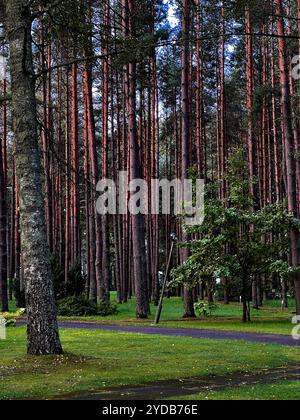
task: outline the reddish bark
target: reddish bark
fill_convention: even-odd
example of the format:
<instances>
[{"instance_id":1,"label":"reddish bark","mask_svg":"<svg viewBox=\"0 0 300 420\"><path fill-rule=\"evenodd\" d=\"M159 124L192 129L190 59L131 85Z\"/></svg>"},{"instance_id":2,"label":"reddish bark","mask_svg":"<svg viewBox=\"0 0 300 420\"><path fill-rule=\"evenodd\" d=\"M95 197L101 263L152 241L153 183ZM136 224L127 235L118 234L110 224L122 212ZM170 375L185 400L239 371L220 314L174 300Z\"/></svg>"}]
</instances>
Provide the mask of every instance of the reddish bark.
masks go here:
<instances>
[{"instance_id":1,"label":"reddish bark","mask_svg":"<svg viewBox=\"0 0 300 420\"><path fill-rule=\"evenodd\" d=\"M71 214L72 246L71 255L71 260L72 264L80 263L81 258L80 231L80 217L79 194L79 179L78 175L79 171L78 142L78 94L77 71L77 64L72 64L72 119L71 124L72 128L71 157L71 166L72 170L71 177L72 182L71 189L71 199L72 203Z\"/></svg>"},{"instance_id":2,"label":"reddish bark","mask_svg":"<svg viewBox=\"0 0 300 420\"><path fill-rule=\"evenodd\" d=\"M65 287L67 288L68 279L68 275L70 267L71 259L71 174L70 167L71 163L70 156L71 155L70 148L70 103L69 74L69 70L66 73L66 86L65 109L65 161L66 165L65 178L65 262Z\"/></svg>"},{"instance_id":3,"label":"reddish bark","mask_svg":"<svg viewBox=\"0 0 300 420\"><path fill-rule=\"evenodd\" d=\"M145 220L141 213L136 215L131 215L132 231L132 247L134 280L136 299L136 314L137 318L147 318L150 312L148 290L146 263L145 232ZM136 63L133 59L129 64L128 69L128 90L127 107L130 151L130 180L142 179L142 173L140 153L138 138L136 111L136 82L137 70ZM128 9L129 35L133 40L136 35L136 5L135 0L128 0Z\"/></svg>"},{"instance_id":4,"label":"reddish bark","mask_svg":"<svg viewBox=\"0 0 300 420\"><path fill-rule=\"evenodd\" d=\"M102 119L103 142L102 155L102 178L108 178L108 171L109 167L108 163L109 155L109 98L109 78L110 74L109 67L109 58L107 57L103 59L103 83L102 88L103 96ZM110 301L110 255L109 251L110 247L109 230L109 215L103 215L102 220L102 262L102 275L100 291L100 298L103 303ZM109 49L110 29L110 1L106 0L103 6L104 20L104 30L102 46L104 55L107 56Z\"/></svg>"},{"instance_id":5,"label":"reddish bark","mask_svg":"<svg viewBox=\"0 0 300 420\"><path fill-rule=\"evenodd\" d=\"M279 37L278 43L279 45L279 64L281 91L281 99L283 115L283 129L285 153L287 177L287 191L288 207L289 211L296 217L298 216L297 187L295 150L294 145L293 129L292 114L288 66L288 62L286 52L286 46L284 21L283 18L284 12L282 0L276 0L276 14L281 17L277 17L277 30ZM294 228L291 232L291 262L294 267L298 267L300 264L300 240L298 231ZM295 276L296 301L297 305L297 314L300 315L300 276L298 272Z\"/></svg>"},{"instance_id":6,"label":"reddish bark","mask_svg":"<svg viewBox=\"0 0 300 420\"><path fill-rule=\"evenodd\" d=\"M204 177L204 161L203 138L203 129L204 131L203 122L203 57L202 34L202 0L198 0L197 10L196 14L197 30L196 53L197 68L196 71L196 136L197 158L197 163L199 176L202 178Z\"/></svg>"},{"instance_id":7,"label":"reddish bark","mask_svg":"<svg viewBox=\"0 0 300 420\"><path fill-rule=\"evenodd\" d=\"M225 79L225 26L224 7L222 7L222 18L221 31L222 35L221 40L221 48L220 71L220 173L221 185L220 198L225 200L226 196L226 170L227 148L227 144L226 121L226 102Z\"/></svg>"},{"instance_id":8,"label":"reddish bark","mask_svg":"<svg viewBox=\"0 0 300 420\"><path fill-rule=\"evenodd\" d=\"M189 69L190 65L189 61L190 57L189 50L190 52L189 43L190 21L191 0L183 0L182 23L183 40L182 55L181 91L181 100L182 122L182 174L181 172L182 181L189 178L190 162L190 140L191 130L190 111L189 84ZM195 317L193 295L192 291L186 286L184 289L184 317L188 318ZM189 250L185 247L181 252L181 257L183 263L189 258ZM183 226L182 239L186 243L190 238L185 231Z\"/></svg>"},{"instance_id":9,"label":"reddish bark","mask_svg":"<svg viewBox=\"0 0 300 420\"><path fill-rule=\"evenodd\" d=\"M6 144L3 142L6 141L6 123L3 128L4 132L0 136L0 311L4 312L8 311L8 285L7 280L8 274L7 267L8 263L7 246L7 224L8 220L7 197L6 180L7 176L6 172L7 168L6 159Z\"/></svg>"},{"instance_id":10,"label":"reddish bark","mask_svg":"<svg viewBox=\"0 0 300 420\"><path fill-rule=\"evenodd\" d=\"M253 125L253 118L252 114L253 102L253 52L252 29L251 14L249 5L247 5L245 9L245 16L246 24L245 28L246 32L246 78L247 82L246 91L246 103L248 115L248 137L247 141L248 147L249 173L251 182L251 186L250 191L254 198L255 193L254 188L255 164L255 143Z\"/></svg>"}]
</instances>

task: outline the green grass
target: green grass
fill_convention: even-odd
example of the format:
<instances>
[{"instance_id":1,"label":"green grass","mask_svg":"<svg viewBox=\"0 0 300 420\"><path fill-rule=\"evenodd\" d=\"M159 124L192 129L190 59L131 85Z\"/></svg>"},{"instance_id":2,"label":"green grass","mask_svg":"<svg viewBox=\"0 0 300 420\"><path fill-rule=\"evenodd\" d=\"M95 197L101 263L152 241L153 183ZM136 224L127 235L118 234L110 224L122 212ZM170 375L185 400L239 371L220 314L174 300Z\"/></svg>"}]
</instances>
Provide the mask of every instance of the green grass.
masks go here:
<instances>
[{"instance_id":1,"label":"green grass","mask_svg":"<svg viewBox=\"0 0 300 420\"><path fill-rule=\"evenodd\" d=\"M61 330L61 336L65 352L64 357L46 357L40 358L25 356L25 327L9 328L7 340L0 342L0 376L1 382L0 399L45 397L50 398L54 396L86 391L104 390L111 386L131 384L141 384L151 381L192 377L204 377L208 375L222 375L241 372L245 373L300 363L300 349L265 344L247 343L240 341L197 340L183 337L164 337L135 334L127 334L98 331L70 330Z\"/></svg>"},{"instance_id":2,"label":"green grass","mask_svg":"<svg viewBox=\"0 0 300 420\"><path fill-rule=\"evenodd\" d=\"M251 323L244 324L237 320L218 320L220 321L212 320L210 321L206 320L202 321L180 322L175 322L161 323L160 326L162 327L181 328L194 328L229 331L248 332L267 334L277 334L290 335L293 327L294 327L291 323L292 315L286 319L277 318L253 319Z\"/></svg>"},{"instance_id":3,"label":"green grass","mask_svg":"<svg viewBox=\"0 0 300 420\"><path fill-rule=\"evenodd\" d=\"M290 334L293 327L292 323L292 319L294 315L295 307L291 304L289 309L282 310L279 302L279 306L276 302L268 302L265 306L259 310L252 309L251 314L252 318L252 322L244 324L241 320L242 308L240 304L232 304L228 305L218 304L218 309L210 318L187 321L180 319L175 320L170 317L168 323L162 318L161 327L188 328L213 329L217 330L238 331L263 333L286 334ZM167 305L172 305L172 302L166 302L166 313L167 311Z\"/></svg>"},{"instance_id":4,"label":"green grass","mask_svg":"<svg viewBox=\"0 0 300 420\"><path fill-rule=\"evenodd\" d=\"M268 301L266 305L260 310L252 310L252 322L247 324L241 323L242 309L241 305L237 303L228 305L218 304L218 309L211 318L191 320L183 320L183 303L181 298L174 297L170 299L165 299L161 319L160 327L189 328L193 328L238 331L281 334L290 334L293 327L291 323L295 310L294 301L290 300L290 309L282 311L280 305L280 301ZM118 313L112 316L106 317L95 316L82 318L83 317L59 318L63 320L70 320L89 321L105 323L122 323L136 325L149 325L153 322L157 308L151 304L151 318L147 321L137 321L135 317L135 298L122 305L118 305ZM112 301L116 300L116 294L112 292ZM11 310L16 309L13 301L11 304Z\"/></svg>"},{"instance_id":5,"label":"green grass","mask_svg":"<svg viewBox=\"0 0 300 420\"><path fill-rule=\"evenodd\" d=\"M266 306L259 310L252 310L252 322L244 325L241 320L242 314L242 309L241 305L237 303L228 305L218 304L218 309L212 317L204 319L186 320L182 320L183 310L182 298L172 298L170 299L165 299L162 314L160 326L163 327L186 328L196 328L222 330L283 334L290 334L293 327L291 323L295 309L292 301L289 309L282 311L278 301L268 302ZM156 309L155 305L151 305L151 318L147 321L137 321L135 317L135 298L122 305L118 305L118 314L107 317L88 317L84 318L76 317L70 319L75 320L80 320L110 323L123 323L137 325L150 325L154 320ZM60 318L65 320L71 318ZM114 300L114 293L111 298Z\"/></svg>"},{"instance_id":6,"label":"green grass","mask_svg":"<svg viewBox=\"0 0 300 420\"><path fill-rule=\"evenodd\" d=\"M11 301L9 303L9 311L11 312L15 312L16 310L16 304L15 300Z\"/></svg>"},{"instance_id":7,"label":"green grass","mask_svg":"<svg viewBox=\"0 0 300 420\"><path fill-rule=\"evenodd\" d=\"M227 389L223 391L209 391L194 395L175 399L180 400L243 400L241 401L250 400L261 400L265 401L272 400L285 400L292 401L300 399L300 381L285 381L277 384L267 385L244 386L236 388Z\"/></svg>"}]
</instances>

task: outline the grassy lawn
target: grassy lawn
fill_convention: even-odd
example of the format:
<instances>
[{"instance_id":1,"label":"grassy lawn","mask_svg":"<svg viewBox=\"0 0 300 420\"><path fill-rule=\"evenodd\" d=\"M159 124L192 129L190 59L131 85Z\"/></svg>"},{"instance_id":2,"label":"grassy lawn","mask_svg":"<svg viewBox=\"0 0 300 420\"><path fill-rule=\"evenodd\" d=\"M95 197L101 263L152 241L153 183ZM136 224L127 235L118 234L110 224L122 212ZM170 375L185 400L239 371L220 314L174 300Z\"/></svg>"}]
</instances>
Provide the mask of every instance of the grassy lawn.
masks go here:
<instances>
[{"instance_id":1,"label":"grassy lawn","mask_svg":"<svg viewBox=\"0 0 300 420\"><path fill-rule=\"evenodd\" d=\"M191 328L214 329L266 333L290 334L292 329L291 323L295 309L294 302L290 301L290 308L282 312L279 301L269 302L261 310L252 310L252 322L248 324L241 323L242 309L241 305L237 303L228 305L218 304L218 309L211 318L191 320L182 320L183 309L182 298L172 298L167 300L165 298L160 327ZM71 318L75 320L95 321L105 323L119 323L145 325L150 325L154 320L156 309L155 305L151 305L151 318L147 321L137 321L135 317L135 299L133 298L125 304L118 306L118 314L104 318L102 317ZM71 319L70 318L61 318L63 320ZM115 299L114 293L111 300Z\"/></svg>"},{"instance_id":2,"label":"grassy lawn","mask_svg":"<svg viewBox=\"0 0 300 420\"><path fill-rule=\"evenodd\" d=\"M186 397L178 398L174 398L180 400L229 400L268 400L300 400L300 381L286 381L276 384L268 385L245 386L229 389L222 391L210 391Z\"/></svg>"},{"instance_id":3,"label":"grassy lawn","mask_svg":"<svg viewBox=\"0 0 300 420\"><path fill-rule=\"evenodd\" d=\"M269 301L261 310L252 310L252 322L247 324L241 323L242 309L241 305L237 303L228 305L218 304L218 309L212 317L204 319L186 320L182 320L183 308L182 298L172 298L167 300L165 298L160 327L189 328L195 328L254 332L265 333L290 334L293 327L291 323L295 309L293 300L290 301L290 308L282 312L279 301ZM118 305L118 314L104 318L95 316L82 318L78 317L68 318L59 318L62 320L67 320L92 321L104 323L121 323L137 325L150 325L154 320L156 309L155 305L151 305L151 318L147 321L137 321L135 317L135 298L122 305ZM11 302L11 310L15 310L15 303ZM115 293L112 293L112 302L116 297Z\"/></svg>"},{"instance_id":4,"label":"grassy lawn","mask_svg":"<svg viewBox=\"0 0 300 420\"><path fill-rule=\"evenodd\" d=\"M61 336L65 352L64 357L46 357L40 358L25 356L25 327L9 328L7 340L0 342L0 376L1 380L0 399L19 398L48 397L81 391L104 390L111 386L131 384L140 384L150 381L195 377L201 377L209 375L223 375L231 373L244 373L285 366L300 362L300 349L265 344L247 343L238 341L198 340L182 337L162 337L137 334L127 334L98 331L62 330Z\"/></svg>"}]
</instances>

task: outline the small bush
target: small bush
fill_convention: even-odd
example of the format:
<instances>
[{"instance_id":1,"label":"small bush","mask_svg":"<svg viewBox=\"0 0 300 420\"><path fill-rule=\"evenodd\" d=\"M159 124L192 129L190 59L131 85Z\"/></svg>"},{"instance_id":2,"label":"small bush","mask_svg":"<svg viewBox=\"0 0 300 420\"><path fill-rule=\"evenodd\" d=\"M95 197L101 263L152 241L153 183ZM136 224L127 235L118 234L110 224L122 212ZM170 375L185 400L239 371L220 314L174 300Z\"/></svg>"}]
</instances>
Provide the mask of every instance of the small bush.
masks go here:
<instances>
[{"instance_id":1,"label":"small bush","mask_svg":"<svg viewBox=\"0 0 300 420\"><path fill-rule=\"evenodd\" d=\"M67 296L74 296L79 297L83 295L85 288L85 280L86 280L82 273L81 269L81 265L80 263L76 263L69 269L68 276L68 281L66 286L66 292Z\"/></svg>"},{"instance_id":2,"label":"small bush","mask_svg":"<svg viewBox=\"0 0 300 420\"><path fill-rule=\"evenodd\" d=\"M100 305L98 309L98 315L105 317L108 316L114 315L118 313L117 305L114 303L110 303L106 304L104 303L100 303Z\"/></svg>"},{"instance_id":3,"label":"small bush","mask_svg":"<svg viewBox=\"0 0 300 420\"><path fill-rule=\"evenodd\" d=\"M97 315L98 310L97 306L88 300L83 297L69 297L58 301L57 308L58 315L67 317L72 316L90 316Z\"/></svg>"},{"instance_id":4,"label":"small bush","mask_svg":"<svg viewBox=\"0 0 300 420\"><path fill-rule=\"evenodd\" d=\"M74 296L79 297L83 295L85 287L85 278L82 273L80 263L76 263L69 269L67 279L67 284L65 277L64 269L61 265L58 258L56 256L52 256L51 261L53 276L54 288L56 299L59 300L63 299L67 297L72 297Z\"/></svg>"},{"instance_id":5,"label":"small bush","mask_svg":"<svg viewBox=\"0 0 300 420\"><path fill-rule=\"evenodd\" d=\"M207 318L208 317L212 316L214 312L218 309L218 306L216 304L212 303L202 302L198 302L200 303L195 303L194 307L196 312L200 317L202 316Z\"/></svg>"},{"instance_id":6,"label":"small bush","mask_svg":"<svg viewBox=\"0 0 300 420\"><path fill-rule=\"evenodd\" d=\"M21 317L25 312L25 309L21 308L23 309L19 309L14 313L2 313L1 315L5 320L5 326L8 327L15 326L17 318Z\"/></svg>"},{"instance_id":7,"label":"small bush","mask_svg":"<svg viewBox=\"0 0 300 420\"><path fill-rule=\"evenodd\" d=\"M16 301L16 306L20 308L24 308L26 306L25 299L25 291L23 290L21 290L20 280L19 278L15 278L12 282L13 293L15 297Z\"/></svg>"},{"instance_id":8,"label":"small bush","mask_svg":"<svg viewBox=\"0 0 300 420\"><path fill-rule=\"evenodd\" d=\"M80 317L94 316L98 315L103 317L113 315L117 313L117 305L113 303L106 304L102 303L99 306L83 297L70 297L58 301L57 308L58 315L62 316L71 317L71 316Z\"/></svg>"}]
</instances>

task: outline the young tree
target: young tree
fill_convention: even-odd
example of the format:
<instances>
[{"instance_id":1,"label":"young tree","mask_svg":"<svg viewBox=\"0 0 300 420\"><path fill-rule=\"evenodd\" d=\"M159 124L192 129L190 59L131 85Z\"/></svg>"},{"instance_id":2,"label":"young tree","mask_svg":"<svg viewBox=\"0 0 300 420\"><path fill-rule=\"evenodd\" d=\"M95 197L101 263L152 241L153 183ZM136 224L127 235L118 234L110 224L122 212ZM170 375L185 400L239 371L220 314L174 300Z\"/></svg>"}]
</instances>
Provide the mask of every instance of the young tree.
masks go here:
<instances>
[{"instance_id":1,"label":"young tree","mask_svg":"<svg viewBox=\"0 0 300 420\"><path fill-rule=\"evenodd\" d=\"M38 355L62 353L57 324L50 258L50 253L45 225L44 201L42 192L41 169L38 144L37 109L35 93L35 77L33 64L31 31L33 18L30 8L30 4L25 0L10 0L6 5L6 26L10 50L12 89L12 104L14 116L15 140L15 159L17 176L19 184L20 212L23 262L25 283L27 318L28 318L28 353Z\"/></svg>"},{"instance_id":2,"label":"young tree","mask_svg":"<svg viewBox=\"0 0 300 420\"><path fill-rule=\"evenodd\" d=\"M299 272L299 268L295 269L287 264L286 258L290 250L289 233L292 228L300 232L300 223L280 205L270 205L258 211L253 210L253 198L249 193L249 180L246 169L243 150L239 150L230 157L227 170L227 179L229 187L228 198L225 203L208 195L206 206L206 214L204 224L199 227L191 228L191 233L197 234L201 237L186 244L192 250L192 254L183 266L174 272L175 281L190 283L190 287L198 283L200 278L209 282L217 278L228 277L233 281L240 292L243 304L243 322L250 322L250 306L252 287L254 280L257 276L279 273L284 276ZM273 242L266 242L263 237L273 236Z\"/></svg>"}]
</instances>

